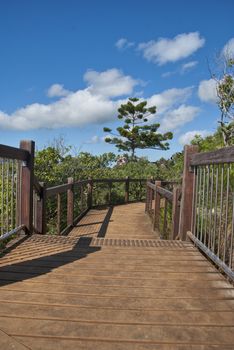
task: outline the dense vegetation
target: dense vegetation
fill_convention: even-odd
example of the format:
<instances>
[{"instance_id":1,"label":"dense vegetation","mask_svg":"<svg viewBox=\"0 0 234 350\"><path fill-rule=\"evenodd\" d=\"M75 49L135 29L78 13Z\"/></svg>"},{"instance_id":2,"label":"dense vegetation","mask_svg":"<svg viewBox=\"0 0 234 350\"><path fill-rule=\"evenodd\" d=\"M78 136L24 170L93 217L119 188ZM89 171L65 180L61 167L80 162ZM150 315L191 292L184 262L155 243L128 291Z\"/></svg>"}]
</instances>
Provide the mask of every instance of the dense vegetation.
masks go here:
<instances>
[{"instance_id":1,"label":"dense vegetation","mask_svg":"<svg viewBox=\"0 0 234 350\"><path fill-rule=\"evenodd\" d=\"M120 163L121 156L110 153L106 153L96 156L86 152L82 152L77 155L72 157L69 152L70 147L60 143L60 145L49 146L36 153L35 166L35 173L39 180L46 182L47 185L50 186L66 182L68 177L73 176L74 180L92 178L124 178L128 176L131 178L149 178L151 177L163 180L175 180L180 181L183 169L183 151L176 153L169 159L162 158L153 163L146 158L138 158L137 161L133 160L126 155L124 157L125 161ZM223 147L223 140L221 128L219 128L214 134L203 138L200 136L195 136L191 143L197 145L200 152L204 152L218 149ZM234 138L231 138L231 144L234 145Z\"/></svg>"}]
</instances>

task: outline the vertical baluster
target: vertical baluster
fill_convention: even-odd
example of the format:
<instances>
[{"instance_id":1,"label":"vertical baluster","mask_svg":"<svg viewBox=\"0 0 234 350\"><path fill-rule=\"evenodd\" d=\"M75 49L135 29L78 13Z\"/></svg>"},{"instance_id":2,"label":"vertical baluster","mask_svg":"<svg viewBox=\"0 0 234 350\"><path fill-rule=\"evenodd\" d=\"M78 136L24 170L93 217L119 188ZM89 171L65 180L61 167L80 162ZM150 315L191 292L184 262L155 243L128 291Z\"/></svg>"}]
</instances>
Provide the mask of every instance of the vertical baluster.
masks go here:
<instances>
[{"instance_id":1,"label":"vertical baluster","mask_svg":"<svg viewBox=\"0 0 234 350\"><path fill-rule=\"evenodd\" d=\"M192 233L196 236L196 220L197 202L198 184L199 168L195 167L194 171L195 173L195 175L193 187L193 199L192 214L192 218L191 229Z\"/></svg>"},{"instance_id":2,"label":"vertical baluster","mask_svg":"<svg viewBox=\"0 0 234 350\"><path fill-rule=\"evenodd\" d=\"M10 187L9 180L9 161L7 158L6 165L6 231L9 232L9 203L10 205L9 200L9 185Z\"/></svg>"},{"instance_id":3,"label":"vertical baluster","mask_svg":"<svg viewBox=\"0 0 234 350\"><path fill-rule=\"evenodd\" d=\"M11 229L15 228L14 227L14 160L12 160L11 165L12 166L11 171Z\"/></svg>"},{"instance_id":4,"label":"vertical baluster","mask_svg":"<svg viewBox=\"0 0 234 350\"><path fill-rule=\"evenodd\" d=\"M4 160L2 157L1 162L2 162L1 171L1 180L2 184L1 189L1 209L2 207L1 212L1 233L3 236L4 232Z\"/></svg>"},{"instance_id":5,"label":"vertical baluster","mask_svg":"<svg viewBox=\"0 0 234 350\"><path fill-rule=\"evenodd\" d=\"M59 235L61 231L61 195L59 192L57 195L57 234Z\"/></svg>"},{"instance_id":6,"label":"vertical baluster","mask_svg":"<svg viewBox=\"0 0 234 350\"><path fill-rule=\"evenodd\" d=\"M199 181L198 196L198 200L197 217L197 237L200 237L200 215L201 199L201 189L202 183L203 169L202 167L198 167L199 173Z\"/></svg>"},{"instance_id":7,"label":"vertical baluster","mask_svg":"<svg viewBox=\"0 0 234 350\"><path fill-rule=\"evenodd\" d=\"M233 247L234 237L234 192L233 190L232 199L232 218L231 229L230 246L229 264L229 266L232 270L233 266L233 257L234 251Z\"/></svg>"},{"instance_id":8,"label":"vertical baluster","mask_svg":"<svg viewBox=\"0 0 234 350\"><path fill-rule=\"evenodd\" d=\"M164 198L164 209L163 224L163 237L164 239L168 239L167 234L167 220L168 206L168 202L166 198Z\"/></svg>"},{"instance_id":9,"label":"vertical baluster","mask_svg":"<svg viewBox=\"0 0 234 350\"><path fill-rule=\"evenodd\" d=\"M230 177L230 166L228 163L227 168L227 176L226 193L226 203L225 218L224 235L224 241L223 256L223 260L226 264L226 255L227 243L227 239L228 221L228 217L229 199L229 195Z\"/></svg>"},{"instance_id":10,"label":"vertical baluster","mask_svg":"<svg viewBox=\"0 0 234 350\"><path fill-rule=\"evenodd\" d=\"M204 167L203 182L202 198L202 202L201 217L201 226L200 239L203 243L203 231L204 215L204 211L205 195L205 188L206 180L205 182L206 178L206 167ZM205 244L205 239L204 242Z\"/></svg>"},{"instance_id":11,"label":"vertical baluster","mask_svg":"<svg viewBox=\"0 0 234 350\"><path fill-rule=\"evenodd\" d=\"M204 229L204 244L206 244L209 248L210 240L210 234L211 233L207 232L208 214L209 198L210 176L210 165L207 166L206 183L206 191L205 193L206 199L204 199L205 201L205 212Z\"/></svg>"},{"instance_id":12,"label":"vertical baluster","mask_svg":"<svg viewBox=\"0 0 234 350\"><path fill-rule=\"evenodd\" d=\"M221 169L221 176L220 193L220 215L219 224L218 241L218 245L217 254L219 258L220 256L220 242L221 238L222 224L222 220L223 204L223 191L224 175L224 167L222 164Z\"/></svg>"},{"instance_id":13,"label":"vertical baluster","mask_svg":"<svg viewBox=\"0 0 234 350\"><path fill-rule=\"evenodd\" d=\"M214 234L213 233L212 217L213 201L213 196L214 178L214 166L212 166L211 169L210 189L210 197L209 220L209 227L210 245L209 244L208 248L213 249Z\"/></svg>"},{"instance_id":14,"label":"vertical baluster","mask_svg":"<svg viewBox=\"0 0 234 350\"><path fill-rule=\"evenodd\" d=\"M216 167L216 171L215 192L215 199L214 212L214 216L213 237L213 245L212 249L215 254L215 246L217 238L216 236L217 234L217 210L218 196L218 192L219 174L219 166Z\"/></svg>"}]
</instances>

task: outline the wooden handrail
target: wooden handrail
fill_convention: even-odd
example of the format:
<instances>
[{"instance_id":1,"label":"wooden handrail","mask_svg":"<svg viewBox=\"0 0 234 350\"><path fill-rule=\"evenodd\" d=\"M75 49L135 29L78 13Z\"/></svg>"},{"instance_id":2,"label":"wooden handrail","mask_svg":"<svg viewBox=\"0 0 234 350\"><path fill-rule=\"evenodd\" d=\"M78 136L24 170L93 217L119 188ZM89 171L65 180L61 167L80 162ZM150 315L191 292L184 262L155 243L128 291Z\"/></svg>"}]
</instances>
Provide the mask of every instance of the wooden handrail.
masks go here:
<instances>
[{"instance_id":1,"label":"wooden handrail","mask_svg":"<svg viewBox=\"0 0 234 350\"><path fill-rule=\"evenodd\" d=\"M194 166L201 165L220 164L229 163L234 163L234 146L230 146L230 147L223 148L218 150L209 152L201 153L196 153L191 156L190 166Z\"/></svg>"},{"instance_id":2,"label":"wooden handrail","mask_svg":"<svg viewBox=\"0 0 234 350\"><path fill-rule=\"evenodd\" d=\"M48 188L46 190L47 197L50 197L60 193L64 193L65 192L69 189L71 189L72 185L73 184L63 184L61 185L60 185Z\"/></svg>"},{"instance_id":3,"label":"wooden handrail","mask_svg":"<svg viewBox=\"0 0 234 350\"><path fill-rule=\"evenodd\" d=\"M18 160L25 161L27 162L30 156L30 154L27 150L19 148L17 148L0 144L0 157L5 158Z\"/></svg>"},{"instance_id":4,"label":"wooden handrail","mask_svg":"<svg viewBox=\"0 0 234 350\"><path fill-rule=\"evenodd\" d=\"M173 192L170 191L162 187L158 186L157 185L156 190L160 195L161 197L165 198L170 202L172 203L173 201Z\"/></svg>"}]
</instances>

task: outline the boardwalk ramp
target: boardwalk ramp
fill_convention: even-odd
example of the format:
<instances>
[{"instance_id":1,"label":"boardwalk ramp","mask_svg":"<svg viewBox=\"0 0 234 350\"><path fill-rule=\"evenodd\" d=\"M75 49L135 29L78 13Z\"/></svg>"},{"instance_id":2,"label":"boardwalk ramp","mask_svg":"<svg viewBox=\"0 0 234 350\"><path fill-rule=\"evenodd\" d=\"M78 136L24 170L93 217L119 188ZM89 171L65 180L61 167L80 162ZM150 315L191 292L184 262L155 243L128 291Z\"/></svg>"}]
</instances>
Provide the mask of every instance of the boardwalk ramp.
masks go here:
<instances>
[{"instance_id":1,"label":"boardwalk ramp","mask_svg":"<svg viewBox=\"0 0 234 350\"><path fill-rule=\"evenodd\" d=\"M143 205L138 203L109 208L91 210L77 225L68 236L33 235L27 238L23 238L21 243L13 245L0 258L0 349L41 349L122 350L193 350L234 349L234 289L206 258L189 242L159 240L158 234L152 231L150 220L145 216Z\"/></svg>"}]
</instances>

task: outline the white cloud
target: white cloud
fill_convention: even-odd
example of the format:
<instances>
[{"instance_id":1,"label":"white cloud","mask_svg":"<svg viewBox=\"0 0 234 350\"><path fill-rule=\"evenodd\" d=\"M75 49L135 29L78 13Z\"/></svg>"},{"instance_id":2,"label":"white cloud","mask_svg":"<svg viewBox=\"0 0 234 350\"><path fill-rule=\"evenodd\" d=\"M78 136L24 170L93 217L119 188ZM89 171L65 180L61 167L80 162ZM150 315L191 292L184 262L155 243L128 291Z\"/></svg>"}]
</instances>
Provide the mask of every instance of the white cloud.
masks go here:
<instances>
[{"instance_id":1,"label":"white cloud","mask_svg":"<svg viewBox=\"0 0 234 350\"><path fill-rule=\"evenodd\" d=\"M51 86L50 87L47 92L47 96L50 97L59 97L66 96L71 92L69 91L65 89L64 89L63 85L59 84L54 84Z\"/></svg>"},{"instance_id":2,"label":"white cloud","mask_svg":"<svg viewBox=\"0 0 234 350\"><path fill-rule=\"evenodd\" d=\"M139 44L138 49L143 52L143 56L149 61L162 65L168 62L175 62L181 59L188 57L204 45L205 39L200 36L199 32L192 32L190 33L186 33L180 34L172 39L164 38L160 38L157 40L152 40L148 42Z\"/></svg>"},{"instance_id":3,"label":"white cloud","mask_svg":"<svg viewBox=\"0 0 234 350\"><path fill-rule=\"evenodd\" d=\"M225 45L222 51L223 54L228 57L231 58L231 57L234 58L234 38L231 38Z\"/></svg>"},{"instance_id":4,"label":"white cloud","mask_svg":"<svg viewBox=\"0 0 234 350\"><path fill-rule=\"evenodd\" d=\"M198 89L198 95L201 101L213 103L216 103L218 98L217 95L216 82L214 79L210 79L208 80L204 80L200 82Z\"/></svg>"},{"instance_id":5,"label":"white cloud","mask_svg":"<svg viewBox=\"0 0 234 350\"><path fill-rule=\"evenodd\" d=\"M163 117L160 128L160 131L164 132L169 131L175 132L176 131L181 127L191 121L197 116L200 111L198 107L186 105L182 104L184 105L180 105L177 109L171 110Z\"/></svg>"},{"instance_id":6,"label":"white cloud","mask_svg":"<svg viewBox=\"0 0 234 350\"><path fill-rule=\"evenodd\" d=\"M118 106L118 102L111 101L100 95L93 95L86 89L84 90L79 90L66 96L55 102L47 105L43 104L35 103L19 109L10 115L0 112L0 128L3 129L29 130L41 128L75 127L91 123L98 123L110 120L113 116Z\"/></svg>"},{"instance_id":7,"label":"white cloud","mask_svg":"<svg viewBox=\"0 0 234 350\"><path fill-rule=\"evenodd\" d=\"M102 138L98 137L100 136L95 135L91 137L92 138L85 143L88 144L96 144L101 142L102 140Z\"/></svg>"},{"instance_id":8,"label":"white cloud","mask_svg":"<svg viewBox=\"0 0 234 350\"><path fill-rule=\"evenodd\" d=\"M160 115L180 104L185 102L191 95L192 91L192 87L186 87L188 88L184 88L180 89L174 88L166 90L159 94L152 95L148 100L149 105L156 105L157 107L157 115Z\"/></svg>"},{"instance_id":9,"label":"white cloud","mask_svg":"<svg viewBox=\"0 0 234 350\"><path fill-rule=\"evenodd\" d=\"M139 84L140 82L134 79L130 76L124 75L120 70L116 69L110 69L103 72L99 72L92 70L86 72L84 76L84 80L86 81L89 86L89 90L92 94L105 96L108 97L115 97L125 95L131 95L135 86Z\"/></svg>"},{"instance_id":10,"label":"white cloud","mask_svg":"<svg viewBox=\"0 0 234 350\"><path fill-rule=\"evenodd\" d=\"M120 38L115 44L116 47L120 50L124 50L128 48L132 47L136 44L133 42L128 41L126 38Z\"/></svg>"},{"instance_id":11,"label":"white cloud","mask_svg":"<svg viewBox=\"0 0 234 350\"><path fill-rule=\"evenodd\" d=\"M182 145L190 144L190 143L194 138L197 135L199 135L204 138L205 137L211 134L212 134L212 132L207 130L195 130L187 132L179 137L179 143Z\"/></svg>"},{"instance_id":12,"label":"white cloud","mask_svg":"<svg viewBox=\"0 0 234 350\"><path fill-rule=\"evenodd\" d=\"M57 100L47 104L35 103L18 109L11 114L0 111L0 130L30 130L44 128L80 127L84 125L88 125L104 123L115 120L117 114L117 110L121 103L125 103L127 98L122 98L123 94L129 95L133 92L134 86L141 83L129 76L125 76L122 72L114 69L99 73L91 70L85 74L85 79L89 85L86 88L75 91L61 97ZM187 106L183 105L191 95L192 87L180 89L173 88L151 96L147 99L150 106L157 105L157 115L152 117L153 121L160 118L159 123L162 119L162 126L168 129L181 126L188 121L195 107ZM89 142L94 143L98 142L98 137L94 136ZM187 119L180 117L182 113L187 114Z\"/></svg>"},{"instance_id":13,"label":"white cloud","mask_svg":"<svg viewBox=\"0 0 234 350\"><path fill-rule=\"evenodd\" d=\"M177 71L168 71L163 73L162 73L161 77L162 75L162 78L167 78L177 73Z\"/></svg>"},{"instance_id":14,"label":"white cloud","mask_svg":"<svg viewBox=\"0 0 234 350\"><path fill-rule=\"evenodd\" d=\"M181 73L184 73L188 71L189 70L190 70L195 67L198 63L198 61L193 61L186 63L182 65L181 69Z\"/></svg>"}]
</instances>

